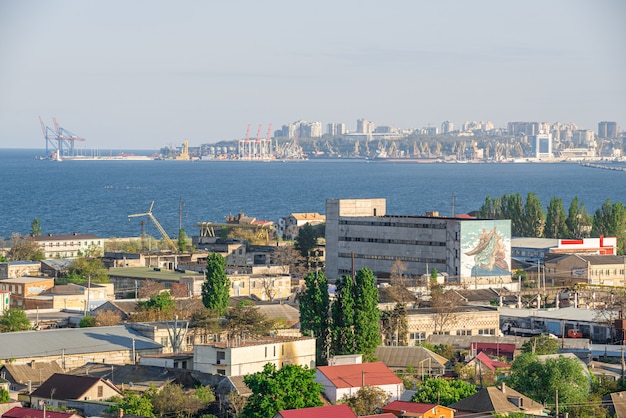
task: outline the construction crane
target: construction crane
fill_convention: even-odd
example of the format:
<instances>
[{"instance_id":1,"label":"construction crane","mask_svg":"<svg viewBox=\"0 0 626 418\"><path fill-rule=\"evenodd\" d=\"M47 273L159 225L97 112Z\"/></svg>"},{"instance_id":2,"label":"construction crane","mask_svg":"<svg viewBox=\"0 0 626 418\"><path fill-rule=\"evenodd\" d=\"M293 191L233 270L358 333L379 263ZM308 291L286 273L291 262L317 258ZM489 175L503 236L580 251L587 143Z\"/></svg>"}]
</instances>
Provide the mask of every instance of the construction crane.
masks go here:
<instances>
[{"instance_id":1,"label":"construction crane","mask_svg":"<svg viewBox=\"0 0 626 418\"><path fill-rule=\"evenodd\" d=\"M168 245L174 252L178 252L178 247L171 239L167 233L152 213L152 209L154 204L153 200L148 211L149 212L128 215L128 220L130 223L130 218L137 217L148 216L152 221L162 235L164 239Z\"/></svg>"},{"instance_id":2,"label":"construction crane","mask_svg":"<svg viewBox=\"0 0 626 418\"><path fill-rule=\"evenodd\" d=\"M75 154L74 145L75 141L85 141L85 138L80 137L67 130L60 126L55 118L53 118L54 130L44 124L43 119L39 115L39 119L44 137L46 141L46 153L48 157L51 157L50 146L54 150L56 150L57 158L62 154L65 156L69 155L74 156Z\"/></svg>"}]
</instances>

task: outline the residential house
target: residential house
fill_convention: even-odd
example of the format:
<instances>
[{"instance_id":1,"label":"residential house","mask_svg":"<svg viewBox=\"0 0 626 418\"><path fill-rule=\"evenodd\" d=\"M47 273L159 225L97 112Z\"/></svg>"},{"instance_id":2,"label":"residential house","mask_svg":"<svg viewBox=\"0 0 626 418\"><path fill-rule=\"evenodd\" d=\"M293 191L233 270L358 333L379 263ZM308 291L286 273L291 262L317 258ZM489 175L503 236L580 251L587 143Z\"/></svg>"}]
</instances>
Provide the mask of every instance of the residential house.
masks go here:
<instances>
[{"instance_id":1,"label":"residential house","mask_svg":"<svg viewBox=\"0 0 626 418\"><path fill-rule=\"evenodd\" d=\"M64 235L53 235L51 234L31 237L37 243L44 254L44 258L76 258L84 256L101 256L104 252L104 245L105 239L92 234L81 234L76 233Z\"/></svg>"},{"instance_id":2,"label":"residential house","mask_svg":"<svg viewBox=\"0 0 626 418\"><path fill-rule=\"evenodd\" d=\"M26 408L21 406L17 406L5 412L0 416L3 418L82 418L82 416L74 413L57 412L41 409Z\"/></svg>"},{"instance_id":3,"label":"residential house","mask_svg":"<svg viewBox=\"0 0 626 418\"><path fill-rule=\"evenodd\" d=\"M293 240L298 236L300 227L308 224L313 226L322 224L326 222L326 216L315 212L309 213L292 213L286 217L279 219L278 234L287 240Z\"/></svg>"},{"instance_id":4,"label":"residential house","mask_svg":"<svg viewBox=\"0 0 626 418\"><path fill-rule=\"evenodd\" d=\"M338 418L356 418L357 416L347 404L340 404L338 405L328 405L324 406L303 408L279 411L273 418L325 418L329 417Z\"/></svg>"},{"instance_id":5,"label":"residential house","mask_svg":"<svg viewBox=\"0 0 626 418\"><path fill-rule=\"evenodd\" d=\"M575 254L571 255L565 255L545 262L545 282L557 286L571 286L580 282L594 285L613 286L622 286L626 285L625 279L626 257L614 255L596 255Z\"/></svg>"},{"instance_id":6,"label":"residential house","mask_svg":"<svg viewBox=\"0 0 626 418\"><path fill-rule=\"evenodd\" d=\"M491 358L484 352L481 352L475 356L468 361L467 361L466 365L473 366L478 373L483 373L501 371L508 371L511 367L511 365Z\"/></svg>"},{"instance_id":7,"label":"residential house","mask_svg":"<svg viewBox=\"0 0 626 418\"><path fill-rule=\"evenodd\" d=\"M0 368L0 377L7 380L11 391L20 391L24 389L29 389L36 388L51 376L56 373L63 373L62 369L56 361L42 362L33 361L25 364L5 363Z\"/></svg>"},{"instance_id":8,"label":"residential house","mask_svg":"<svg viewBox=\"0 0 626 418\"><path fill-rule=\"evenodd\" d=\"M92 315L96 316L104 312L110 311L115 313L119 315L121 320L125 321L129 319L131 315L137 312L138 302L141 301L137 299L133 299L123 300L117 299L115 300L109 300L91 310Z\"/></svg>"},{"instance_id":9,"label":"residential house","mask_svg":"<svg viewBox=\"0 0 626 418\"><path fill-rule=\"evenodd\" d=\"M24 309L56 309L80 311L90 310L102 304L106 301L114 298L113 285L109 283L107 284L92 284L89 286L73 284L61 285L56 285L36 296L24 298Z\"/></svg>"},{"instance_id":10,"label":"residential house","mask_svg":"<svg viewBox=\"0 0 626 418\"><path fill-rule=\"evenodd\" d=\"M481 418L492 418L494 413L498 414L521 413L528 415L544 415L544 409L543 405L512 389L501 383L500 386L485 387L481 389L476 393L448 406L456 411L456 417L460 418L464 417Z\"/></svg>"},{"instance_id":11,"label":"residential house","mask_svg":"<svg viewBox=\"0 0 626 418\"><path fill-rule=\"evenodd\" d=\"M53 375L34 391L30 395L30 405L36 406L43 402L56 408L60 408L66 406L68 400L92 400L103 401L114 396L120 396L122 393L114 384L107 380L95 377L64 374L53 374Z\"/></svg>"},{"instance_id":12,"label":"residential house","mask_svg":"<svg viewBox=\"0 0 626 418\"><path fill-rule=\"evenodd\" d=\"M5 333L0 334L0 359L6 362L9 359L13 359L14 364L24 364L32 361L41 362L57 361L63 370L74 368L89 362L96 362L121 364L136 363L138 358L145 354L160 354L163 350L163 346L126 325L85 328L66 328Z\"/></svg>"},{"instance_id":13,"label":"residential house","mask_svg":"<svg viewBox=\"0 0 626 418\"><path fill-rule=\"evenodd\" d=\"M608 417L609 416L616 418L626 418L626 391L621 391L604 395L602 399L604 405L607 409L609 413Z\"/></svg>"},{"instance_id":14,"label":"residential house","mask_svg":"<svg viewBox=\"0 0 626 418\"><path fill-rule=\"evenodd\" d=\"M20 408L22 407L22 403L17 401L9 401L11 402L4 403L0 403L0 417L4 417L4 414L14 408Z\"/></svg>"},{"instance_id":15,"label":"residential house","mask_svg":"<svg viewBox=\"0 0 626 418\"><path fill-rule=\"evenodd\" d=\"M14 279L19 278L25 276L35 276L40 275L41 269L41 263L39 262L20 260L21 261L0 262L0 280L9 279Z\"/></svg>"},{"instance_id":16,"label":"residential house","mask_svg":"<svg viewBox=\"0 0 626 418\"><path fill-rule=\"evenodd\" d=\"M411 402L395 400L384 406L381 410L385 413L391 413L395 416L402 417L431 418L454 418L454 409L439 405L434 404Z\"/></svg>"},{"instance_id":17,"label":"residential house","mask_svg":"<svg viewBox=\"0 0 626 418\"><path fill-rule=\"evenodd\" d=\"M205 275L196 272L170 269L158 267L130 267L126 268L110 268L108 272L111 283L113 283L116 296L120 298L133 297L137 297L141 287L148 282L154 282L159 284L166 289L171 290L174 284L180 283L182 278L188 277L203 280Z\"/></svg>"},{"instance_id":18,"label":"residential house","mask_svg":"<svg viewBox=\"0 0 626 418\"><path fill-rule=\"evenodd\" d=\"M417 374L421 376L435 377L444 375L446 370L446 366L449 362L449 360L421 346L380 346L376 348L375 357L382 362L393 371L406 371L411 368Z\"/></svg>"},{"instance_id":19,"label":"residential house","mask_svg":"<svg viewBox=\"0 0 626 418\"><path fill-rule=\"evenodd\" d=\"M11 292L11 308L24 309L25 303L25 298L33 297L41 294L54 286L54 279L45 277L36 277L22 276L24 277L6 279L0 280L0 290L3 290Z\"/></svg>"},{"instance_id":20,"label":"residential house","mask_svg":"<svg viewBox=\"0 0 626 418\"><path fill-rule=\"evenodd\" d=\"M370 363L329 366L321 366L317 367L315 381L321 384L324 388L325 396L332 402L336 402L344 397L350 397L356 395L360 388L367 386L377 387L388 393L391 400L399 399L404 390L403 382L383 362L374 362Z\"/></svg>"},{"instance_id":21,"label":"residential house","mask_svg":"<svg viewBox=\"0 0 626 418\"><path fill-rule=\"evenodd\" d=\"M262 371L265 364L272 363L278 368L288 364L304 366L315 368L315 338L305 337L277 337L258 337L247 339L239 339L195 345L194 350L194 370L230 376L244 375Z\"/></svg>"},{"instance_id":22,"label":"residential house","mask_svg":"<svg viewBox=\"0 0 626 418\"><path fill-rule=\"evenodd\" d=\"M62 259L49 259L41 261L41 273L49 277L60 277L66 274L69 270L69 268L74 261L74 259L64 258Z\"/></svg>"}]
</instances>

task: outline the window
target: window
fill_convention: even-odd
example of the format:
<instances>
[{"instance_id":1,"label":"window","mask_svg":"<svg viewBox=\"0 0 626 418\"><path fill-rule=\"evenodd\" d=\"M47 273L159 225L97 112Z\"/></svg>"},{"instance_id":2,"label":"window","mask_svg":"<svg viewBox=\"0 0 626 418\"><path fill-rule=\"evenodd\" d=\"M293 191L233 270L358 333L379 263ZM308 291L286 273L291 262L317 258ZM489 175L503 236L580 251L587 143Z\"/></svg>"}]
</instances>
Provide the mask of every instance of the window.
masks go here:
<instances>
[{"instance_id":1,"label":"window","mask_svg":"<svg viewBox=\"0 0 626 418\"><path fill-rule=\"evenodd\" d=\"M472 334L472 330L466 330L462 329L464 330L458 330L456 331L456 335L463 336L471 336Z\"/></svg>"},{"instance_id":2,"label":"window","mask_svg":"<svg viewBox=\"0 0 626 418\"><path fill-rule=\"evenodd\" d=\"M169 346L168 345L168 338L166 337L161 337L161 341L160 339L161 345L163 345L165 347Z\"/></svg>"},{"instance_id":3,"label":"window","mask_svg":"<svg viewBox=\"0 0 626 418\"><path fill-rule=\"evenodd\" d=\"M104 396L103 389L103 385L99 385L97 388L97 395L100 399L101 398Z\"/></svg>"},{"instance_id":4,"label":"window","mask_svg":"<svg viewBox=\"0 0 626 418\"><path fill-rule=\"evenodd\" d=\"M267 347L265 347L265 355L266 359L268 354L267 353Z\"/></svg>"},{"instance_id":5,"label":"window","mask_svg":"<svg viewBox=\"0 0 626 418\"><path fill-rule=\"evenodd\" d=\"M226 374L226 370L224 369L217 369L217 374L224 375Z\"/></svg>"},{"instance_id":6,"label":"window","mask_svg":"<svg viewBox=\"0 0 626 418\"><path fill-rule=\"evenodd\" d=\"M478 335L495 335L495 329L491 328L492 329L479 329L478 331Z\"/></svg>"}]
</instances>

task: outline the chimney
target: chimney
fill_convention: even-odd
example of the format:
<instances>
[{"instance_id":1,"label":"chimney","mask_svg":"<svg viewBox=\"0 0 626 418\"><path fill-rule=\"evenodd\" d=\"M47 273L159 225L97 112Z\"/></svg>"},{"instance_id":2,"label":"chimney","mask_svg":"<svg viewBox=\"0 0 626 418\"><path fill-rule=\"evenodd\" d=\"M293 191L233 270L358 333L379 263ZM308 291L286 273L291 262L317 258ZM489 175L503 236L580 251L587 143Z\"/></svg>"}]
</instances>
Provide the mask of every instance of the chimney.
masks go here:
<instances>
[{"instance_id":1,"label":"chimney","mask_svg":"<svg viewBox=\"0 0 626 418\"><path fill-rule=\"evenodd\" d=\"M504 382L501 382L501 391L503 394L506 393L506 386Z\"/></svg>"},{"instance_id":2,"label":"chimney","mask_svg":"<svg viewBox=\"0 0 626 418\"><path fill-rule=\"evenodd\" d=\"M35 364L35 360L31 360L30 363L30 367L33 368L34 368Z\"/></svg>"}]
</instances>

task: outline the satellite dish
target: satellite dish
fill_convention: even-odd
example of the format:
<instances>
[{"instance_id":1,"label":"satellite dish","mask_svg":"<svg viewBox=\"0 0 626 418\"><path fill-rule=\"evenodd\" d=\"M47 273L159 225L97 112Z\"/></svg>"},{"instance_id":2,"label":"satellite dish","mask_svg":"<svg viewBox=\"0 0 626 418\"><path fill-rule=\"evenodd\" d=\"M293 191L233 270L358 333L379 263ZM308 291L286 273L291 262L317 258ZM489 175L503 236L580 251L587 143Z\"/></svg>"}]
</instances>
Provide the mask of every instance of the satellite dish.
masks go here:
<instances>
[{"instance_id":1,"label":"satellite dish","mask_svg":"<svg viewBox=\"0 0 626 418\"><path fill-rule=\"evenodd\" d=\"M134 385L132 381L130 382L129 383L129 387L133 387Z\"/></svg>"}]
</instances>

